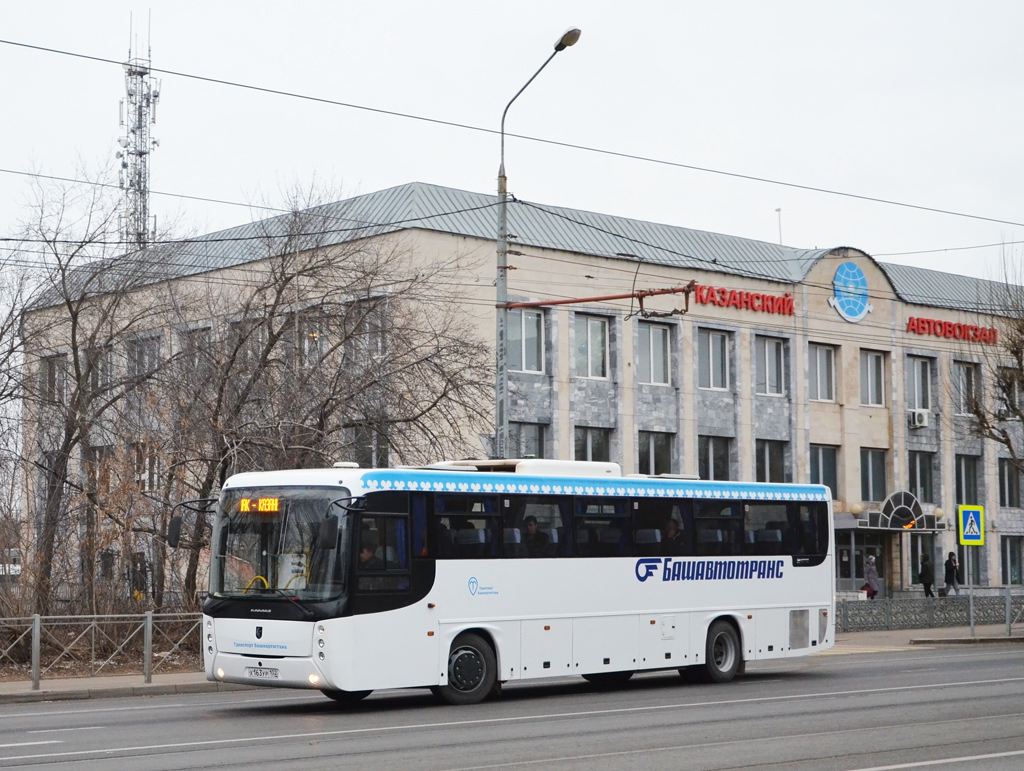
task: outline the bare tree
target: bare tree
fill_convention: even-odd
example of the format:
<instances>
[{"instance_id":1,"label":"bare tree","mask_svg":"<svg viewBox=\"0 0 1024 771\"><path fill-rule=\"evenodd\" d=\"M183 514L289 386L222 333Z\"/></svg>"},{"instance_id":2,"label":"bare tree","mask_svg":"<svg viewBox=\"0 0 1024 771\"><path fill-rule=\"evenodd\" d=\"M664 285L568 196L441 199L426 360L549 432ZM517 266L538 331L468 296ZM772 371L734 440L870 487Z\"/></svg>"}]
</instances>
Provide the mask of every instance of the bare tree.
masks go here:
<instances>
[{"instance_id":1,"label":"bare tree","mask_svg":"<svg viewBox=\"0 0 1024 771\"><path fill-rule=\"evenodd\" d=\"M472 452L472 440L487 422L492 372L487 346L476 338L460 309L456 277L458 256L432 260L417 259L398 237L369 233L358 239L339 238L339 216L335 208L296 198L288 215L257 223L257 236L250 244L244 280L179 281L173 292L180 338L171 377L161 380L169 420L162 434L167 464L167 492L182 497L209 498L230 473L241 470L322 466L343 458L381 466L391 459L408 462ZM190 524L190 554L182 589L186 599L194 598L201 550L206 546L207 517L199 514Z\"/></svg>"},{"instance_id":2,"label":"bare tree","mask_svg":"<svg viewBox=\"0 0 1024 771\"><path fill-rule=\"evenodd\" d=\"M105 422L128 393L157 374L158 364L146 369L118 367L116 358L127 340L159 323L160 309L154 302L137 302L132 293L159 277L152 266L133 258L112 259L118 252L116 206L101 187L40 189L32 220L27 223L22 254L31 255L35 265L33 290L21 309L20 343L25 347L16 388L23 400L23 458L26 475L27 507L35 508L35 547L32 563L32 597L36 613L51 611L55 579L77 584L80 575L89 606L95 606L94 577L97 530L95 497L88 480L88 468L94 463L99 437L113 429Z\"/></svg>"},{"instance_id":3,"label":"bare tree","mask_svg":"<svg viewBox=\"0 0 1024 771\"><path fill-rule=\"evenodd\" d=\"M1005 260L1005 279L1001 282L993 282L989 296L979 300L979 306L987 316L999 318L996 346L984 346L981 382L988 384L988 392L978 387L959 386L963 392L953 396L962 398L967 408L971 432L981 438L994 441L1004 449L1010 466L1005 466L1001 473L1014 475L1008 482L1018 491L1019 475L1024 474L1024 283L1024 276L1018 260Z\"/></svg>"}]
</instances>

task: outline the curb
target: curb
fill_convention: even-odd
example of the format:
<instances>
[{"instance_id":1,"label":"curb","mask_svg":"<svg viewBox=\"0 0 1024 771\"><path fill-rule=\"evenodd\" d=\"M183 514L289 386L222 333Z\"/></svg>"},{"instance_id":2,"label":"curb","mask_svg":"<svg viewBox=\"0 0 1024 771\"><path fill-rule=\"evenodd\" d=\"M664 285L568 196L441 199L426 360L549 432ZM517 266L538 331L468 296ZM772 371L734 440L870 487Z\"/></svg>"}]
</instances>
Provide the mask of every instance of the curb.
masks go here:
<instances>
[{"instance_id":1,"label":"curb","mask_svg":"<svg viewBox=\"0 0 1024 771\"><path fill-rule=\"evenodd\" d=\"M158 696L182 694L196 694L229 691L257 690L258 686L212 682L198 682L194 683L146 685L90 688L85 689L47 690L7 693L0 693L0 705L60 701L72 701L105 698L120 698L144 696Z\"/></svg>"},{"instance_id":2,"label":"curb","mask_svg":"<svg viewBox=\"0 0 1024 771\"><path fill-rule=\"evenodd\" d=\"M1019 644L1024 643L1024 637L982 637L950 638L924 638L910 639L909 645L967 645L990 644Z\"/></svg>"}]
</instances>

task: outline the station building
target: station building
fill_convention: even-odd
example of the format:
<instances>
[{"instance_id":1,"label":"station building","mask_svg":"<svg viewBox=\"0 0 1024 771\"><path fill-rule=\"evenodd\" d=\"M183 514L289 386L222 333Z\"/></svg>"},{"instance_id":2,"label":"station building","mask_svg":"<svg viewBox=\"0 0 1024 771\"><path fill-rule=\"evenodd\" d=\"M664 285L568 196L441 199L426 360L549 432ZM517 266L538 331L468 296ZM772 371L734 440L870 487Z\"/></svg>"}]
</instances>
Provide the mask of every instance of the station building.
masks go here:
<instances>
[{"instance_id":1,"label":"station building","mask_svg":"<svg viewBox=\"0 0 1024 771\"><path fill-rule=\"evenodd\" d=\"M992 401L991 374L1000 362L999 282L880 262L853 246L804 249L661 224L513 200L509 205L509 300L540 304L509 311L510 456L617 461L626 473L693 475L708 479L823 483L834 497L838 589L854 590L863 583L864 561L875 555L887 596L921 592L916 572L922 552L932 554L939 586L946 552L956 551L954 516L959 504L984 504L986 545L978 548L970 580L977 585L1021 584L1024 530L1019 476L1002 445L973 433L968 409L972 396ZM464 307L484 340L495 341L495 238L498 216L496 196L413 183L331 204L331 215L354 226L338 230L337 240L396 237L415 259L459 254ZM253 259L245 249L230 247L232 234L252 232L250 224L195 240L193 258L175 263L179 278L233 270ZM682 287L692 283L691 292L632 300L593 299L637 290ZM479 453L489 454L494 437L482 435Z\"/></svg>"}]
</instances>

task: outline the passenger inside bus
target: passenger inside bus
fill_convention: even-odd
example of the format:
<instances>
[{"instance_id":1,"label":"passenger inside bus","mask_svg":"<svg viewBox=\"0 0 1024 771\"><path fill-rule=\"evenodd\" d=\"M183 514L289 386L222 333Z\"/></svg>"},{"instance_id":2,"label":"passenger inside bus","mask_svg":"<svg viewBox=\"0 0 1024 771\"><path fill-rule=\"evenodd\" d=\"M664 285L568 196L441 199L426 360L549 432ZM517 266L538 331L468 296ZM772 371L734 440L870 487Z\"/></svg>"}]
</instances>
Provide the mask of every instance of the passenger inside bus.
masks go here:
<instances>
[{"instance_id":1,"label":"passenger inside bus","mask_svg":"<svg viewBox=\"0 0 1024 771\"><path fill-rule=\"evenodd\" d=\"M664 556L683 556L686 552L686 544L679 523L676 519L670 519L665 523L665 527L661 537L661 551Z\"/></svg>"},{"instance_id":2,"label":"passenger inside bus","mask_svg":"<svg viewBox=\"0 0 1024 771\"><path fill-rule=\"evenodd\" d=\"M551 556L550 542L551 540L548 534L543 531L539 530L537 517L529 515L524 518L523 522L525 529L523 540L527 557L534 558Z\"/></svg>"}]
</instances>

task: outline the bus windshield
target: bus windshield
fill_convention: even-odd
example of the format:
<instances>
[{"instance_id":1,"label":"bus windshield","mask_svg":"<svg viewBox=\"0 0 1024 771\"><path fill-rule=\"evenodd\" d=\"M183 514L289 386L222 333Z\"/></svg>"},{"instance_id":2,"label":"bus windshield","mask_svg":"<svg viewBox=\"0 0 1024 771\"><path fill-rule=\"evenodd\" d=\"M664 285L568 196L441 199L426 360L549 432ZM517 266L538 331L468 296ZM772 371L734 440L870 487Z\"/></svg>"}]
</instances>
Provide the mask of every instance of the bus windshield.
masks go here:
<instances>
[{"instance_id":1,"label":"bus windshield","mask_svg":"<svg viewBox=\"0 0 1024 771\"><path fill-rule=\"evenodd\" d=\"M349 519L345 510L337 506L331 507L331 502L349 497L349 491L343 488L310 488L266 487L230 489L222 493L214 525L209 594L214 597L247 597L268 600L274 596L309 601L335 600L344 595L349 535ZM339 516L339 541L336 549L322 549L319 542L320 523L328 513Z\"/></svg>"}]
</instances>

